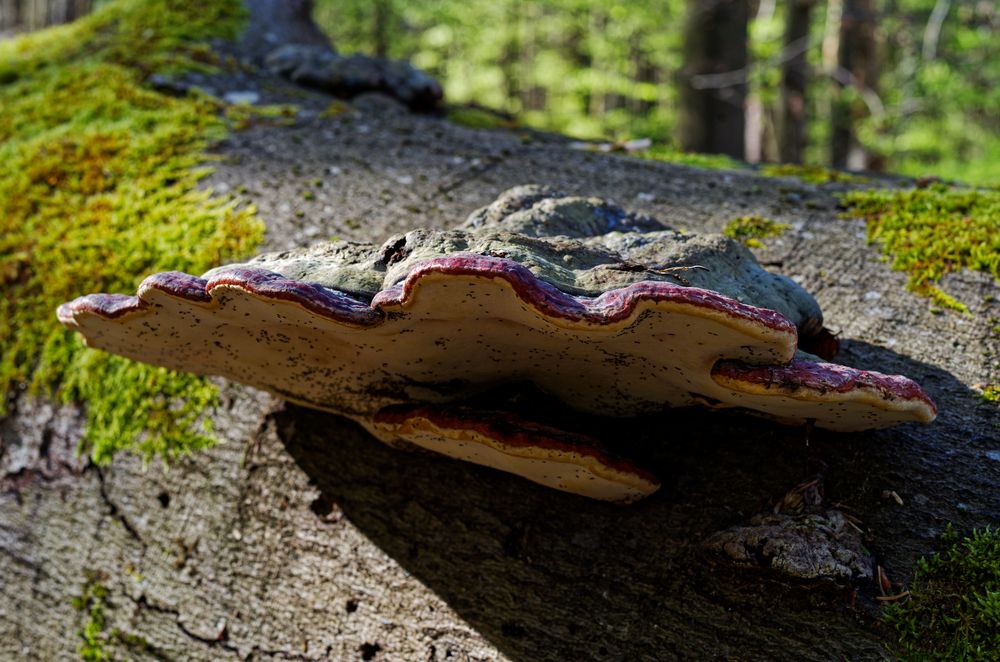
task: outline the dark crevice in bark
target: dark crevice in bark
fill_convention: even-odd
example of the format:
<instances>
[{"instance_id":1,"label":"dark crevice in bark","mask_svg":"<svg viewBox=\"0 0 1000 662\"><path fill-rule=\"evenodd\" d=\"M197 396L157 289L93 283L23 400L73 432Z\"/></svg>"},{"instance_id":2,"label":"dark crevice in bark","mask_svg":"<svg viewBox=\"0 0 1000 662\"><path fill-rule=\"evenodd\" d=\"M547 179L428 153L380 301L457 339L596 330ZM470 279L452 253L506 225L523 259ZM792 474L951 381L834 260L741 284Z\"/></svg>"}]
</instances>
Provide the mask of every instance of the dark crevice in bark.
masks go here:
<instances>
[{"instance_id":1,"label":"dark crevice in bark","mask_svg":"<svg viewBox=\"0 0 1000 662\"><path fill-rule=\"evenodd\" d=\"M124 513L111 498L108 492L107 487L106 477L103 470L97 465L91 464L88 468L93 470L98 477L100 495L103 501L108 508L110 516L120 522L125 529L134 540L139 543L144 553L146 549L146 544L138 530Z\"/></svg>"},{"instance_id":2,"label":"dark crevice in bark","mask_svg":"<svg viewBox=\"0 0 1000 662\"><path fill-rule=\"evenodd\" d=\"M144 594L133 600L137 607L172 617L179 630L190 639L207 645L214 648L219 648L239 654L239 649L227 641L227 631L224 626L216 637L206 637L198 634L189 629L182 621L180 611L174 608L151 603Z\"/></svg>"},{"instance_id":3,"label":"dark crevice in bark","mask_svg":"<svg viewBox=\"0 0 1000 662\"><path fill-rule=\"evenodd\" d=\"M20 491L37 482L54 482L68 476L78 476L81 472L85 463L76 450L76 442L82 422L82 416L77 412L76 421L65 418L66 408L57 406L42 398L30 399L23 395L19 397L10 396L8 403L8 413L0 417L0 494L13 493L16 499L21 502Z\"/></svg>"},{"instance_id":4,"label":"dark crevice in bark","mask_svg":"<svg viewBox=\"0 0 1000 662\"><path fill-rule=\"evenodd\" d=\"M181 613L179 609L151 603L145 594L131 600L138 608L169 616L184 636L212 648L219 648L236 654L244 659L254 659L258 654L290 660L297 660L303 662L318 662L325 657L313 657L305 654L291 652L286 650L269 648L254 644L249 655L241 655L239 647L229 641L227 628L223 627L217 636L213 637L201 635L191 630L181 619Z\"/></svg>"}]
</instances>

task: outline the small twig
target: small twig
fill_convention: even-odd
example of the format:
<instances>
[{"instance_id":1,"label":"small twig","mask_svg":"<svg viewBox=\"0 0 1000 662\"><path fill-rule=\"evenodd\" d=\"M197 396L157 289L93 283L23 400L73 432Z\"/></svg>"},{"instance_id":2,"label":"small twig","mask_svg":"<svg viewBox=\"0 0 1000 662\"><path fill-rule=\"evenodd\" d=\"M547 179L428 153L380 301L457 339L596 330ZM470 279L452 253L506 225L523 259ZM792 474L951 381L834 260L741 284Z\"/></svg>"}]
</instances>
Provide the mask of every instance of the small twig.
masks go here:
<instances>
[{"instance_id":1,"label":"small twig","mask_svg":"<svg viewBox=\"0 0 1000 662\"><path fill-rule=\"evenodd\" d=\"M632 272L645 271L669 276L674 278L684 285L689 287L691 282L674 272L682 271L697 270L711 271L710 269L701 265L685 265L668 267L652 266L650 267L635 263L623 261L616 264L602 265L606 268L622 271L628 271Z\"/></svg>"},{"instance_id":2,"label":"small twig","mask_svg":"<svg viewBox=\"0 0 1000 662\"><path fill-rule=\"evenodd\" d=\"M906 597L910 595L910 591L904 591L898 594L889 596L876 596L876 600L883 602L888 602L897 601Z\"/></svg>"},{"instance_id":3,"label":"small twig","mask_svg":"<svg viewBox=\"0 0 1000 662\"><path fill-rule=\"evenodd\" d=\"M711 271L708 268L701 265L691 265L689 266L659 267L650 267L646 270L656 273L669 276L674 278L684 285L690 287L690 281L674 272L680 271L697 270Z\"/></svg>"},{"instance_id":4,"label":"small twig","mask_svg":"<svg viewBox=\"0 0 1000 662\"><path fill-rule=\"evenodd\" d=\"M951 0L937 0L932 11L924 32L922 48L922 56L925 62L930 62L936 58L938 45L941 31L951 5Z\"/></svg>"},{"instance_id":5,"label":"small twig","mask_svg":"<svg viewBox=\"0 0 1000 662\"><path fill-rule=\"evenodd\" d=\"M885 570L881 565L877 565L877 580L880 591L884 597L892 587L892 585Z\"/></svg>"},{"instance_id":6,"label":"small twig","mask_svg":"<svg viewBox=\"0 0 1000 662\"><path fill-rule=\"evenodd\" d=\"M845 515L845 519L846 523L863 535L864 535L864 531L856 524L846 517L846 513Z\"/></svg>"}]
</instances>

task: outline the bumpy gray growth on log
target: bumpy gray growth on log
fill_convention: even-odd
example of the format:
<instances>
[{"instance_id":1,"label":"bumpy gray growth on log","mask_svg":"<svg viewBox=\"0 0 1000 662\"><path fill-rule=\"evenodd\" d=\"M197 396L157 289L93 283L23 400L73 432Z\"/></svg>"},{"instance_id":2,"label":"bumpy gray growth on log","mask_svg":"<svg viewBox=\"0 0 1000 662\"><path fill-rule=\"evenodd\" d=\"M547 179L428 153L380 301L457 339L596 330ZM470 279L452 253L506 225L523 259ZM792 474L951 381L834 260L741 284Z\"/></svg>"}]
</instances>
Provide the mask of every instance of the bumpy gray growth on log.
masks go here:
<instances>
[{"instance_id":1,"label":"bumpy gray growth on log","mask_svg":"<svg viewBox=\"0 0 1000 662\"><path fill-rule=\"evenodd\" d=\"M463 252L512 260L528 268L536 277L569 294L592 297L642 281L660 281L716 291L739 302L780 312L799 328L809 330L822 328L822 314L814 298L789 278L763 270L747 248L720 235L682 233L649 216L626 212L616 204L598 198L570 197L547 187L519 186L502 193L495 202L475 212L454 231L419 229L392 237L380 246L347 242L320 243L309 248L262 255L246 263L217 268L204 275L206 279L239 266L265 269L295 280L320 284L371 301L377 293L402 281L420 262Z\"/></svg>"},{"instance_id":2,"label":"bumpy gray growth on log","mask_svg":"<svg viewBox=\"0 0 1000 662\"><path fill-rule=\"evenodd\" d=\"M394 97L412 110L429 111L436 109L443 99L443 89L436 79L406 61L370 56L362 54L344 55L337 54L333 49L321 46L290 43L282 46L269 53L265 61L271 72L284 77L298 84L320 90L344 98L351 98L369 92L379 92Z\"/></svg>"}]
</instances>

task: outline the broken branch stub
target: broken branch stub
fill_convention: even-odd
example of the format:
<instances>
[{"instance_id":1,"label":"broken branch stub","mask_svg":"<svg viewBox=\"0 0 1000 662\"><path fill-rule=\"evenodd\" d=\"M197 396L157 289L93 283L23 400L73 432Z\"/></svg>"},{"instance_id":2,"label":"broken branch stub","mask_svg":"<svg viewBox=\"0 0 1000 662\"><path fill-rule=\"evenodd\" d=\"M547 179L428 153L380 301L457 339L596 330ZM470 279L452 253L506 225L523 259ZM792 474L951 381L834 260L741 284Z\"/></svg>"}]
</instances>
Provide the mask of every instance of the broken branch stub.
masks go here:
<instances>
[{"instance_id":1,"label":"broken branch stub","mask_svg":"<svg viewBox=\"0 0 1000 662\"><path fill-rule=\"evenodd\" d=\"M559 489L611 501L632 501L656 490L659 482L634 465L615 458L591 440L509 417L501 426L495 413L455 405L500 384L530 382L574 409L610 416L629 416L696 404L745 409L788 423L811 422L832 430L855 430L934 419L934 404L912 380L822 363L796 351L798 335L822 330L822 316L813 298L790 279L763 271L746 249L722 237L685 235L599 200L567 197L536 187L521 187L473 215L461 230L417 230L377 246L339 242L259 257L247 263L219 268L200 278L174 272L147 277L135 297L91 294L59 307L59 320L82 334L89 346L174 369L222 376L265 389L298 403L348 416L389 444L407 443L511 472ZM675 268L702 266L684 271L684 283L677 282Z\"/></svg>"}]
</instances>

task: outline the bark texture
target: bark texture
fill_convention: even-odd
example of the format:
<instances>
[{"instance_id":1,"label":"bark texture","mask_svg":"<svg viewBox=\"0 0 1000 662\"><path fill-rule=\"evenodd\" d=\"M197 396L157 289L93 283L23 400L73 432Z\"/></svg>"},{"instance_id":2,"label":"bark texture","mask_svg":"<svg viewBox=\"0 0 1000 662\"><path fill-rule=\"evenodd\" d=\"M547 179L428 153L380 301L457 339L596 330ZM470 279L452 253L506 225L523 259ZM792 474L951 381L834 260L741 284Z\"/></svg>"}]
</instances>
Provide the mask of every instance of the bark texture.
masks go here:
<instances>
[{"instance_id":1,"label":"bark texture","mask_svg":"<svg viewBox=\"0 0 1000 662\"><path fill-rule=\"evenodd\" d=\"M784 59L782 63L781 100L778 137L780 161L786 163L801 163L807 142L807 91L810 78L810 69L807 58L812 10L816 0L796 0L788 4L784 40Z\"/></svg>"},{"instance_id":2,"label":"bark texture","mask_svg":"<svg viewBox=\"0 0 1000 662\"><path fill-rule=\"evenodd\" d=\"M342 418L287 405L246 387L223 383L224 404L211 415L225 442L167 468L123 456L101 469L75 460L72 453L81 418L73 408L61 410L23 398L1 429L4 490L0 497L0 652L1 659L72 659L80 642L78 631L92 617L72 604L88 585L104 585L107 649L118 657L140 660L457 660L884 659L887 634L877 625L872 585L796 584L762 573L717 564L702 551L702 540L772 507L792 486L822 472L828 501L860 518L868 547L895 581L904 581L947 521L964 530L1000 519L1000 415L971 392L970 384L997 381L998 338L989 328L1000 289L987 275L965 273L949 276L944 286L970 306L973 315L933 314L865 241L862 222L842 219L830 185L819 187L740 172L709 171L574 150L562 139L518 132L472 130L404 112L393 102L367 96L339 116L322 115L330 99L298 88L291 97L304 108L294 126L257 126L229 137L208 187L245 192L268 224L268 251L301 246L331 235L374 242L415 227L449 228L511 185L541 183L575 194L602 196L690 231L717 231L733 217L759 213L794 227L757 252L762 262L800 281L823 305L828 325L841 333L843 363L915 377L940 404L936 423L862 434L807 433L747 417L690 411L595 426L594 433L643 462L665 482L662 491L634 507L617 507L541 488L512 476L437 457L388 449ZM258 84L264 101L281 101L282 80L242 80L238 85ZM903 505L882 495L888 489L902 497Z\"/></svg>"},{"instance_id":3,"label":"bark texture","mask_svg":"<svg viewBox=\"0 0 1000 662\"><path fill-rule=\"evenodd\" d=\"M876 8L872 0L844 0L838 52L838 66L834 78L837 94L834 103L831 121L831 163L834 167L858 170L869 169L882 170L874 155L870 154L859 141L856 128L856 120L868 113L864 99L865 95L876 94L880 66L878 56Z\"/></svg>"},{"instance_id":4,"label":"bark texture","mask_svg":"<svg viewBox=\"0 0 1000 662\"><path fill-rule=\"evenodd\" d=\"M37 30L45 27L69 22L83 16L91 10L93 0L0 0L0 37L23 31Z\"/></svg>"},{"instance_id":5,"label":"bark texture","mask_svg":"<svg viewBox=\"0 0 1000 662\"><path fill-rule=\"evenodd\" d=\"M316 25L312 20L313 0L243 0L249 13L248 22L241 38L241 50L251 57L261 59L279 46L290 44L331 47L329 39Z\"/></svg>"},{"instance_id":6,"label":"bark texture","mask_svg":"<svg viewBox=\"0 0 1000 662\"><path fill-rule=\"evenodd\" d=\"M747 31L749 13L747 0L693 0L688 3L688 12L685 25L683 51L684 65L681 73L678 139L682 148L687 151L725 154L737 159L743 159L745 150L745 118L744 107L747 91L745 68L748 62Z\"/></svg>"}]
</instances>

